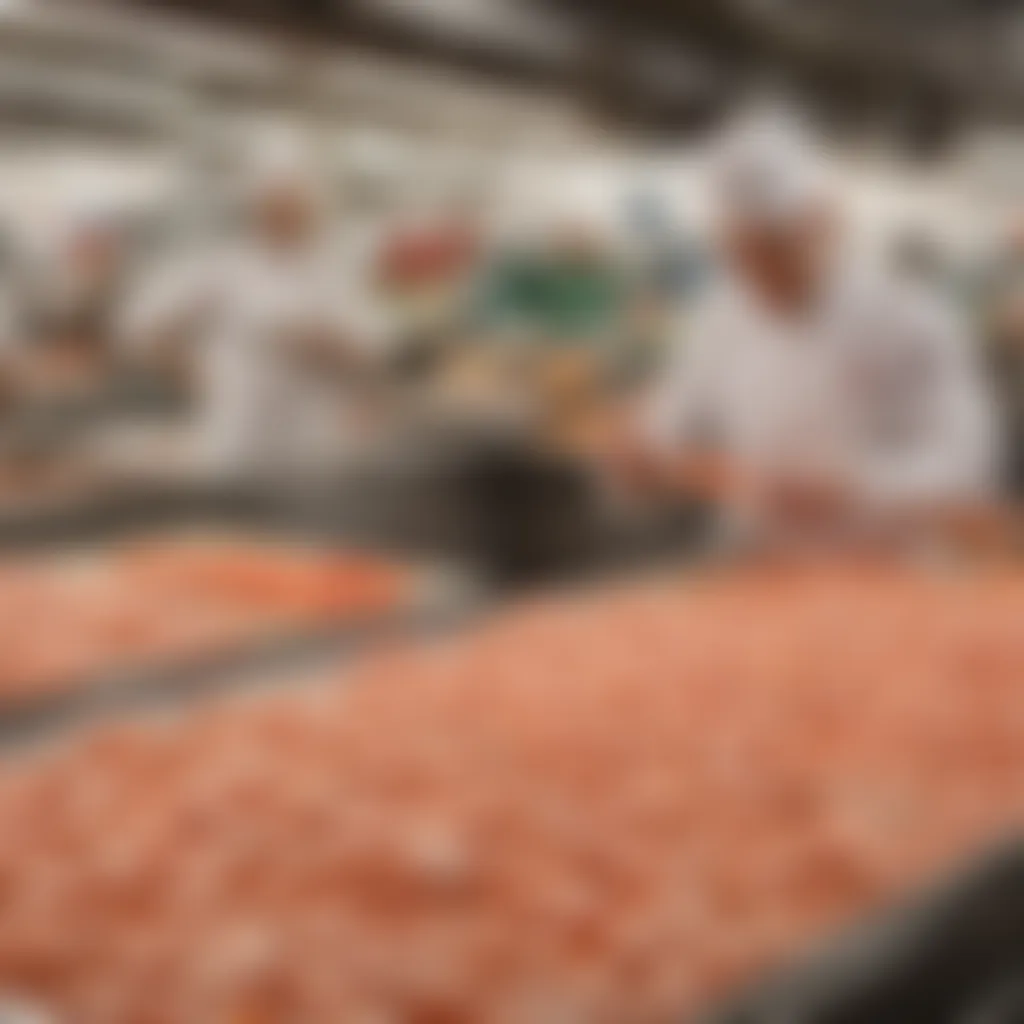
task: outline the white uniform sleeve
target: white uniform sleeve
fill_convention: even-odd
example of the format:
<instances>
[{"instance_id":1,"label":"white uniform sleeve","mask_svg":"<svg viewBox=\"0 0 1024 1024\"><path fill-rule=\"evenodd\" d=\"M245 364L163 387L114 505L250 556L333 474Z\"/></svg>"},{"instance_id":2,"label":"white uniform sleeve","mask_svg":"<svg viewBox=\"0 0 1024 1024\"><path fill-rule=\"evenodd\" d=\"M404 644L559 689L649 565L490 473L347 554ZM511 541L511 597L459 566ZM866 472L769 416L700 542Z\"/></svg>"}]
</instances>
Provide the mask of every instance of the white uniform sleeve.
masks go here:
<instances>
[{"instance_id":1,"label":"white uniform sleeve","mask_svg":"<svg viewBox=\"0 0 1024 1024\"><path fill-rule=\"evenodd\" d=\"M339 344L370 360L387 355L394 335L393 323L385 304L377 292L374 279L374 270L378 240L368 232L351 231L333 246L324 287L330 291L322 305L326 321L323 325Z\"/></svg>"},{"instance_id":2,"label":"white uniform sleeve","mask_svg":"<svg viewBox=\"0 0 1024 1024\"><path fill-rule=\"evenodd\" d=\"M894 509L929 503L974 500L991 492L996 485L1000 455L993 406L986 388L979 354L967 330L950 310L938 303L921 299L896 316L893 344L914 346L922 365L922 375L916 383L923 389L921 422L908 443L878 449L864 462L861 484L866 501L875 508Z\"/></svg>"},{"instance_id":3,"label":"white uniform sleeve","mask_svg":"<svg viewBox=\"0 0 1024 1024\"><path fill-rule=\"evenodd\" d=\"M167 335L201 314L205 305L214 293L221 268L219 261L200 259L178 265L160 268L139 280L120 310L117 325L118 339L123 348L130 353L141 354L149 352L163 343Z\"/></svg>"},{"instance_id":4,"label":"white uniform sleeve","mask_svg":"<svg viewBox=\"0 0 1024 1024\"><path fill-rule=\"evenodd\" d=\"M727 332L722 330L721 317L711 310L706 310L696 317L685 337L677 338L664 375L655 387L641 413L640 432L643 439L655 449L667 454L689 445L699 444L715 432L719 415L725 358L722 350L727 341Z\"/></svg>"}]
</instances>

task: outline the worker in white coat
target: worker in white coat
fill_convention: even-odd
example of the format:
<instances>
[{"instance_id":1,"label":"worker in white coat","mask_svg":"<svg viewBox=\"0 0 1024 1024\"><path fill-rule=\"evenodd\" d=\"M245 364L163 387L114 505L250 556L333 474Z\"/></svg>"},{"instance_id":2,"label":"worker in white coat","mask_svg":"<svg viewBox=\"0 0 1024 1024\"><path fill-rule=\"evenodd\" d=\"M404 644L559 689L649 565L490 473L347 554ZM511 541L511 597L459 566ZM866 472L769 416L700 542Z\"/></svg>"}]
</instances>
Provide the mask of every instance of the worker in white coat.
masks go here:
<instances>
[{"instance_id":1,"label":"worker in white coat","mask_svg":"<svg viewBox=\"0 0 1024 1024\"><path fill-rule=\"evenodd\" d=\"M236 243L159 274L143 286L126 312L124 330L128 342L143 351L170 338L188 338L199 367L199 456L201 467L218 479L316 472L338 466L358 441L355 407L360 376L381 340L380 326L358 289L359 270L327 229L325 211L308 166L297 151L282 150L261 155L254 163L245 192L247 215L244 235Z\"/></svg>"},{"instance_id":2,"label":"worker in white coat","mask_svg":"<svg viewBox=\"0 0 1024 1024\"><path fill-rule=\"evenodd\" d=\"M838 205L824 170L798 131L790 125L763 122L731 133L718 154L713 175L723 272L641 417L641 443L650 468L722 505L728 535L741 538L797 541L863 530L911 528L957 518L985 501L995 479L996 457L991 414L970 340L937 298L855 264L842 242Z\"/></svg>"}]
</instances>

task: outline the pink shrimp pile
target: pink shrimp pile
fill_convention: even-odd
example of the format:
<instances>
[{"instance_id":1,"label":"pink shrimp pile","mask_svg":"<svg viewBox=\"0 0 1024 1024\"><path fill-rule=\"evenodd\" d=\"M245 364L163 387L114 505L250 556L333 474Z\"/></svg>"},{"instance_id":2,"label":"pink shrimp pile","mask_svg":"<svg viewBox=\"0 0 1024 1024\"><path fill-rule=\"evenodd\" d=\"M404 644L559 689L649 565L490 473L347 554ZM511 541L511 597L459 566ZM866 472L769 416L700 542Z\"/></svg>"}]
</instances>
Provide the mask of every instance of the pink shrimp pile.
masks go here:
<instances>
[{"instance_id":1,"label":"pink shrimp pile","mask_svg":"<svg viewBox=\"0 0 1024 1024\"><path fill-rule=\"evenodd\" d=\"M5 768L0 787L0 990L48 1009L55 1021L73 1024L627 1024L683 1020L737 983L804 950L842 924L943 871L1019 821L1024 795L1024 580L1010 574L967 580L925 578L892 570L725 575L700 582L642 583L582 597L549 599L502 614L467 635L383 654L311 687L208 706L170 721L116 724Z\"/></svg>"}]
</instances>

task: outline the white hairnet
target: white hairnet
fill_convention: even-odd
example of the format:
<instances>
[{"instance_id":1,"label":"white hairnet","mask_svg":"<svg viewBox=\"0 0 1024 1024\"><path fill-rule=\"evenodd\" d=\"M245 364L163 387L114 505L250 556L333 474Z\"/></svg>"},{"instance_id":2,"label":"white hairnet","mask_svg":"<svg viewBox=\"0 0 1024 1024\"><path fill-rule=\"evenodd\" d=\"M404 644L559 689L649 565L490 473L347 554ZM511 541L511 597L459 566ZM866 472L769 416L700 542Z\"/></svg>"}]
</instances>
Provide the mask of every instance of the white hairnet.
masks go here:
<instances>
[{"instance_id":1,"label":"white hairnet","mask_svg":"<svg viewBox=\"0 0 1024 1024\"><path fill-rule=\"evenodd\" d=\"M258 199L281 188L293 188L316 193L323 187L320 162L311 146L303 139L291 133L277 132L268 134L255 140L247 155L243 172L244 190L249 199Z\"/></svg>"},{"instance_id":2,"label":"white hairnet","mask_svg":"<svg viewBox=\"0 0 1024 1024\"><path fill-rule=\"evenodd\" d=\"M721 213L733 222L756 228L776 229L791 226L819 205L828 193L825 168L820 155L795 119L778 115L749 119L732 127L723 138L714 155L712 173L714 195Z\"/></svg>"}]
</instances>

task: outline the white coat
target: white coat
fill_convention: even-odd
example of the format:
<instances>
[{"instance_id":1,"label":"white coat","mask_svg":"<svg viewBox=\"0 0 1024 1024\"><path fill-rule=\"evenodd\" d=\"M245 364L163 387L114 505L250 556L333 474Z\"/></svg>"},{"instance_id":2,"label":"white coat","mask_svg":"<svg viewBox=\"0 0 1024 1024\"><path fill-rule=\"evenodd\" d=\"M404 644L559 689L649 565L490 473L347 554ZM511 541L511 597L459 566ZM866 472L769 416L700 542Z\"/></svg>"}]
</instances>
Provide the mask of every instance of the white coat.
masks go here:
<instances>
[{"instance_id":1,"label":"white coat","mask_svg":"<svg viewBox=\"0 0 1024 1024\"><path fill-rule=\"evenodd\" d=\"M899 510L921 502L951 502L977 497L992 485L997 461L993 420L975 351L953 315L935 298L901 284L847 271L837 277L812 312L789 322L769 310L737 282L721 285L695 320L644 414L643 430L652 443L667 453L707 442L734 462L751 482L750 493L737 495L728 515L741 522L757 518L758 482L789 474L823 476L842 486L867 515Z\"/></svg>"},{"instance_id":2,"label":"white coat","mask_svg":"<svg viewBox=\"0 0 1024 1024\"><path fill-rule=\"evenodd\" d=\"M348 357L367 358L381 338L378 324L359 289L358 273L333 245L317 244L294 250L279 250L257 243L226 253L211 255L156 276L139 294L126 316L125 332L129 340L144 345L172 323L189 323L200 373L199 454L202 465L215 476L239 476L319 468L339 460L354 440L351 407L337 379L323 372L324 367L311 360L302 340L315 337Z\"/></svg>"}]
</instances>

